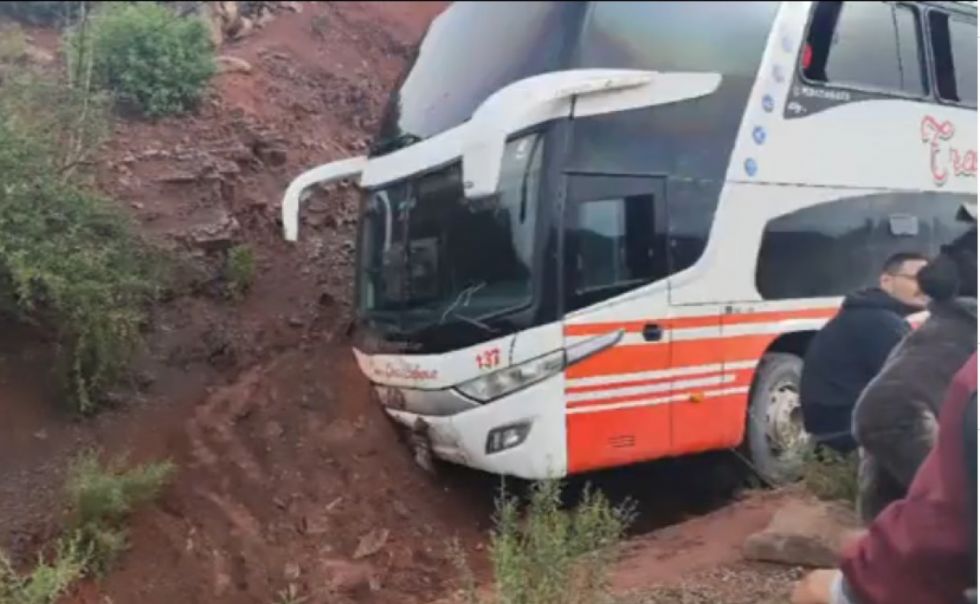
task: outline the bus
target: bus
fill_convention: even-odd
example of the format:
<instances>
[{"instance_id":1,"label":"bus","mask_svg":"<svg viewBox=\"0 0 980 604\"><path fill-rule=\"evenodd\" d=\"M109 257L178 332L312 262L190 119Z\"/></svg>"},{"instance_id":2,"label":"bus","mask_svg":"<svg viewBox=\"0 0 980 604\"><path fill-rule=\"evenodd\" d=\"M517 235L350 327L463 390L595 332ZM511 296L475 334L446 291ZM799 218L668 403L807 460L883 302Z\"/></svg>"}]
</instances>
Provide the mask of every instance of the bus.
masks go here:
<instances>
[{"instance_id":1,"label":"bus","mask_svg":"<svg viewBox=\"0 0 980 604\"><path fill-rule=\"evenodd\" d=\"M456 2L432 22L395 89L368 153L310 169L290 183L281 205L285 239L297 240L304 190L317 183L354 182L363 193L357 242L354 353L385 411L405 432L422 466L436 459L525 480L558 477L663 458L723 450L740 450L762 476L774 482L787 480L806 443L798 394L803 355L812 336L836 311L846 293L875 282L886 257L906 249L930 254L968 228L956 216L977 199L977 28L974 2L601 2Z\"/></svg>"}]
</instances>

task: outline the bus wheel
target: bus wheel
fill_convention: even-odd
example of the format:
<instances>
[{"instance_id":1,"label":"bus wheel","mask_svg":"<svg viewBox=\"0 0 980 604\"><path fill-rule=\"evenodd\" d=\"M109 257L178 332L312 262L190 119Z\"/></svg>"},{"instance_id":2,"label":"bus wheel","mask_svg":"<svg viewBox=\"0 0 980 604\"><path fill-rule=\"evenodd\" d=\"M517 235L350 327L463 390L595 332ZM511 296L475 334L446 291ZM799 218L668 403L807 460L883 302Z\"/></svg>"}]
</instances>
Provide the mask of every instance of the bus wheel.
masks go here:
<instances>
[{"instance_id":1,"label":"bus wheel","mask_svg":"<svg viewBox=\"0 0 980 604\"><path fill-rule=\"evenodd\" d=\"M803 364L802 359L792 354L780 353L771 353L763 356L757 370L750 397L746 434L746 448L755 469L767 482L777 485L784 484L797 480L801 474L803 458L808 439L804 427L799 398L799 387Z\"/></svg>"}]
</instances>

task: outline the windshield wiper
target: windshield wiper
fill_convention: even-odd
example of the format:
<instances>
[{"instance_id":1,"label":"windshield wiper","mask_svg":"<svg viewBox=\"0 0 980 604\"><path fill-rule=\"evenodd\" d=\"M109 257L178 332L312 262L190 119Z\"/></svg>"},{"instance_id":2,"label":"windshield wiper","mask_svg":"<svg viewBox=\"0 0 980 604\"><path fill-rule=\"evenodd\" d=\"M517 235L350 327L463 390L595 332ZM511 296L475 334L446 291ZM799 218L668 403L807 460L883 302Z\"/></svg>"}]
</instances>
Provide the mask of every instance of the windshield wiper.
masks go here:
<instances>
[{"instance_id":1,"label":"windshield wiper","mask_svg":"<svg viewBox=\"0 0 980 604\"><path fill-rule=\"evenodd\" d=\"M462 305L463 307L468 306L471 301L473 294L486 286L486 282L481 282L477 284L463 289L456 298L445 310L442 315L439 324L443 324L448 316L455 311L456 308ZM465 304L463 301L465 297Z\"/></svg>"},{"instance_id":2,"label":"windshield wiper","mask_svg":"<svg viewBox=\"0 0 980 604\"><path fill-rule=\"evenodd\" d=\"M422 137L409 133L403 133L403 134L385 139L375 143L370 147L369 152L371 156L381 155L386 154L422 141Z\"/></svg>"},{"instance_id":3,"label":"windshield wiper","mask_svg":"<svg viewBox=\"0 0 980 604\"><path fill-rule=\"evenodd\" d=\"M453 312L449 315L453 317L482 329L487 332L495 335L499 330L477 319Z\"/></svg>"}]
</instances>

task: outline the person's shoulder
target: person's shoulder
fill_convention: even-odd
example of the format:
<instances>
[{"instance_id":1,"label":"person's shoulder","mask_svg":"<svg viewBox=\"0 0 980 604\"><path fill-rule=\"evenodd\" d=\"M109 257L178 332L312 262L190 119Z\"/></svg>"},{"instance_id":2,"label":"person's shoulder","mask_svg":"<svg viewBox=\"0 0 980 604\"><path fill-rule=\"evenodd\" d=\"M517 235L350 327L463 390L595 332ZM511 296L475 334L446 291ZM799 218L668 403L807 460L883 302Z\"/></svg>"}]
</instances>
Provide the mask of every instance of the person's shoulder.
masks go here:
<instances>
[{"instance_id":1,"label":"person's shoulder","mask_svg":"<svg viewBox=\"0 0 980 604\"><path fill-rule=\"evenodd\" d=\"M906 317L892 309L884 307L875 307L869 306L850 309L847 313L842 313L842 319L847 322L852 323L860 323L866 328L899 329L897 330L907 331L911 330L911 325Z\"/></svg>"}]
</instances>

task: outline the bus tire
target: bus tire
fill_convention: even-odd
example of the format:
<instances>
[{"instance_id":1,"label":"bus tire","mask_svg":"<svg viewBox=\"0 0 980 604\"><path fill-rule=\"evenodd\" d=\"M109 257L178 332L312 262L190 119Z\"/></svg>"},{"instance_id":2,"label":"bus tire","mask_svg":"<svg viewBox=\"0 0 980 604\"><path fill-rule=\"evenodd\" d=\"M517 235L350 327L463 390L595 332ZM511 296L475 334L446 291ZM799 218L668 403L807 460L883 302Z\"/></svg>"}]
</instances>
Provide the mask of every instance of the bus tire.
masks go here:
<instances>
[{"instance_id":1,"label":"bus tire","mask_svg":"<svg viewBox=\"0 0 980 604\"><path fill-rule=\"evenodd\" d=\"M771 353L764 355L758 366L751 391L746 422L745 440L743 448L759 477L771 485L783 485L799 479L802 469L802 454L806 444L806 433L803 426L802 411L799 405L799 387L803 365L802 359L796 355L784 353Z\"/></svg>"}]
</instances>

